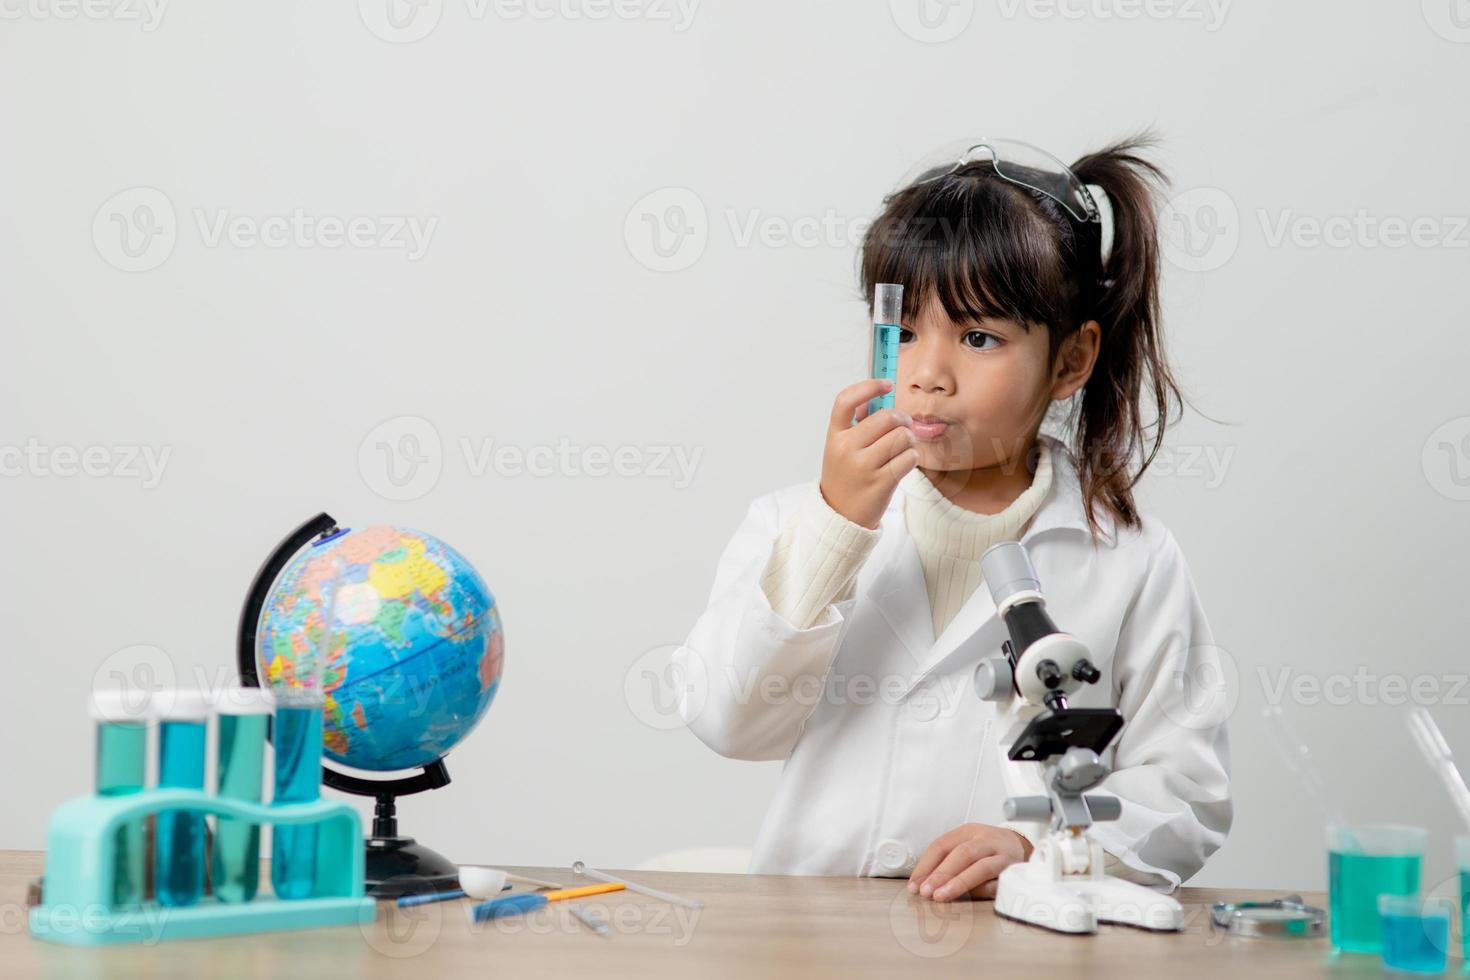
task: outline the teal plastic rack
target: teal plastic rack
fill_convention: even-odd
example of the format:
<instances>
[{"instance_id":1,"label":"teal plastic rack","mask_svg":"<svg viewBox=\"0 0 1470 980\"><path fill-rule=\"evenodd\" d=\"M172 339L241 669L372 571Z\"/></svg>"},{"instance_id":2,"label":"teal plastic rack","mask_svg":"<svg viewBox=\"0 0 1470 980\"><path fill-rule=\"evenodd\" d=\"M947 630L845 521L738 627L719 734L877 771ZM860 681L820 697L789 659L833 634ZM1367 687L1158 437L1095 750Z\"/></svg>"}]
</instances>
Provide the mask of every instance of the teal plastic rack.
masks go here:
<instances>
[{"instance_id":1,"label":"teal plastic rack","mask_svg":"<svg viewBox=\"0 0 1470 980\"><path fill-rule=\"evenodd\" d=\"M92 796L70 800L53 811L48 827L42 904L29 911L29 934L48 942L88 946L148 942L371 922L375 914L375 900L364 895L364 850L359 815L347 804L331 801L272 806L216 797L199 790L155 789L119 796ZM227 903L208 895L193 906L166 907L150 901L135 907L114 907L112 902L115 834L122 825L167 810L189 810L261 824L318 823L316 873L312 899L282 900L264 894L249 902Z\"/></svg>"}]
</instances>

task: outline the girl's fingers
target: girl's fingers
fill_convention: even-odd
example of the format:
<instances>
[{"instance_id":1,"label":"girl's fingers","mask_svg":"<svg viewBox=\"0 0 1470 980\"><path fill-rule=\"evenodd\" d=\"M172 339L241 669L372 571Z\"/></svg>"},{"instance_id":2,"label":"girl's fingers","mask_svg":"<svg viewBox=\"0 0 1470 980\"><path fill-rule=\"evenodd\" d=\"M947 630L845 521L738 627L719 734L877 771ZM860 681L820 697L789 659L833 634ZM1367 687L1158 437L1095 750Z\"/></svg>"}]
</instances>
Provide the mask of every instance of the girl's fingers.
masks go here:
<instances>
[{"instance_id":1,"label":"girl's fingers","mask_svg":"<svg viewBox=\"0 0 1470 980\"><path fill-rule=\"evenodd\" d=\"M983 858L962 869L953 878L936 889L933 893L933 900L942 902L957 899L972 893L974 897L994 897L994 887L999 875L1010 862L1006 856L996 853ZM989 884L991 890L988 896L983 893L982 887Z\"/></svg>"},{"instance_id":2,"label":"girl's fingers","mask_svg":"<svg viewBox=\"0 0 1470 980\"><path fill-rule=\"evenodd\" d=\"M917 466L919 453L916 447L910 447L903 450L884 465L884 469L890 481L896 485L905 476Z\"/></svg>"},{"instance_id":3,"label":"girl's fingers","mask_svg":"<svg viewBox=\"0 0 1470 980\"><path fill-rule=\"evenodd\" d=\"M919 894L925 897L933 897L937 900L946 900L964 893L951 889L951 882L969 867L996 854L995 848L980 840L971 838L956 844L928 877L921 882ZM945 899L939 899L940 893L945 893Z\"/></svg>"},{"instance_id":4,"label":"girl's fingers","mask_svg":"<svg viewBox=\"0 0 1470 980\"><path fill-rule=\"evenodd\" d=\"M867 404L870 399L886 393L893 387L893 383L885 379L867 379L848 386L840 392L835 400L830 420L830 428L839 431L847 430L853 423L855 417L861 419L867 417ZM862 416L856 415L861 408Z\"/></svg>"},{"instance_id":5,"label":"girl's fingers","mask_svg":"<svg viewBox=\"0 0 1470 980\"><path fill-rule=\"evenodd\" d=\"M953 848L965 835L965 828L961 827L947 832L930 844L921 855L910 876L909 891L918 892L919 888L940 864Z\"/></svg>"},{"instance_id":6,"label":"girl's fingers","mask_svg":"<svg viewBox=\"0 0 1470 980\"><path fill-rule=\"evenodd\" d=\"M872 445L859 451L857 455L862 462L875 468L885 465L908 449L915 447L917 439L909 428L902 426L897 426L878 438Z\"/></svg>"},{"instance_id":7,"label":"girl's fingers","mask_svg":"<svg viewBox=\"0 0 1470 980\"><path fill-rule=\"evenodd\" d=\"M867 417L852 428L850 438L856 442L860 450L873 447L886 433L900 427L907 429L912 423L912 417L897 408L889 408Z\"/></svg>"}]
</instances>

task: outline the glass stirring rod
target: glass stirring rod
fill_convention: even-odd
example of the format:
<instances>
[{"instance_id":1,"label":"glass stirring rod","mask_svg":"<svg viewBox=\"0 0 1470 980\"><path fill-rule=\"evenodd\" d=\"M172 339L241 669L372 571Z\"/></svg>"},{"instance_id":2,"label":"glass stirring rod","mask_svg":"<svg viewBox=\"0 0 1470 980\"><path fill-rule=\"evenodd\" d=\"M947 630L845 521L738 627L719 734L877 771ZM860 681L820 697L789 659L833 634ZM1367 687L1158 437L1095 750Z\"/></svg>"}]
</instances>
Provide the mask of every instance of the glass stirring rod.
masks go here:
<instances>
[{"instance_id":1,"label":"glass stirring rod","mask_svg":"<svg viewBox=\"0 0 1470 980\"><path fill-rule=\"evenodd\" d=\"M643 886L587 867L584 862L577 861L571 866L574 874L588 877L603 882L621 884L625 889L657 900L692 909L701 909L705 906L702 901L689 899Z\"/></svg>"},{"instance_id":2,"label":"glass stirring rod","mask_svg":"<svg viewBox=\"0 0 1470 980\"><path fill-rule=\"evenodd\" d=\"M1465 825L1470 829L1470 791L1453 759L1451 750L1438 725L1423 706L1415 705L1410 709L1408 724L1415 741L1426 761L1440 778Z\"/></svg>"}]
</instances>

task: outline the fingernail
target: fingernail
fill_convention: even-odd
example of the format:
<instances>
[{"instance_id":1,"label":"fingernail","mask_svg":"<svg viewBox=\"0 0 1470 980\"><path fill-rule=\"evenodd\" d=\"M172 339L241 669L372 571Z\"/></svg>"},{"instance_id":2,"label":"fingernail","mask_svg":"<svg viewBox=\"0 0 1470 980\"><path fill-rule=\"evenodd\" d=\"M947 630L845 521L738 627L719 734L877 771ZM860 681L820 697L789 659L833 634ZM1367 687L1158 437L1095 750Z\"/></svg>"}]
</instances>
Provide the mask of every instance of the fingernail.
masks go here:
<instances>
[{"instance_id":1,"label":"fingernail","mask_svg":"<svg viewBox=\"0 0 1470 980\"><path fill-rule=\"evenodd\" d=\"M894 416L904 425L907 426L912 424L912 417L907 413L895 408L893 411Z\"/></svg>"},{"instance_id":2,"label":"fingernail","mask_svg":"<svg viewBox=\"0 0 1470 980\"><path fill-rule=\"evenodd\" d=\"M926 882L920 887L920 894L925 897L929 897L933 891L933 887Z\"/></svg>"},{"instance_id":3,"label":"fingernail","mask_svg":"<svg viewBox=\"0 0 1470 980\"><path fill-rule=\"evenodd\" d=\"M917 893L918 889L917 884L911 881L908 884L907 888L910 893Z\"/></svg>"},{"instance_id":4,"label":"fingernail","mask_svg":"<svg viewBox=\"0 0 1470 980\"><path fill-rule=\"evenodd\" d=\"M949 896L949 892L947 888L941 888L934 893L933 898L936 900L942 901L947 900Z\"/></svg>"}]
</instances>

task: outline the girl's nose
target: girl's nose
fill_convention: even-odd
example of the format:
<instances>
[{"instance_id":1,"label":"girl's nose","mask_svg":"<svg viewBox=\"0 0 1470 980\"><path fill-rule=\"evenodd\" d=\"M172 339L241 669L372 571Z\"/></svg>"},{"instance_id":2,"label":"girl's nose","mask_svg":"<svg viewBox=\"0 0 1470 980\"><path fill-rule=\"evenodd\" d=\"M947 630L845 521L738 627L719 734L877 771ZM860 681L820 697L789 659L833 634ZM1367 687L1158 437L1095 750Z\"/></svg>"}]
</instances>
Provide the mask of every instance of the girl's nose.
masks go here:
<instances>
[{"instance_id":1,"label":"girl's nose","mask_svg":"<svg viewBox=\"0 0 1470 980\"><path fill-rule=\"evenodd\" d=\"M915 349L902 352L899 367L901 377L904 377L911 391L929 394L945 394L951 392L953 388L952 376L942 355L938 352L924 349L924 345L915 345ZM911 355L906 362L903 357L902 353Z\"/></svg>"}]
</instances>

